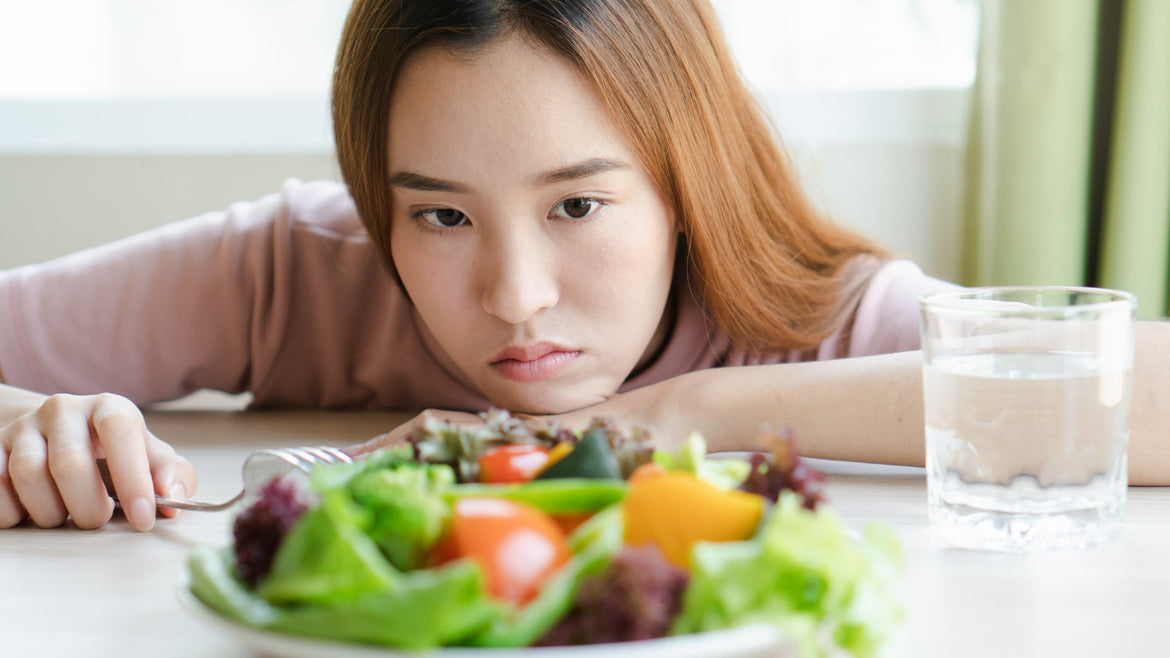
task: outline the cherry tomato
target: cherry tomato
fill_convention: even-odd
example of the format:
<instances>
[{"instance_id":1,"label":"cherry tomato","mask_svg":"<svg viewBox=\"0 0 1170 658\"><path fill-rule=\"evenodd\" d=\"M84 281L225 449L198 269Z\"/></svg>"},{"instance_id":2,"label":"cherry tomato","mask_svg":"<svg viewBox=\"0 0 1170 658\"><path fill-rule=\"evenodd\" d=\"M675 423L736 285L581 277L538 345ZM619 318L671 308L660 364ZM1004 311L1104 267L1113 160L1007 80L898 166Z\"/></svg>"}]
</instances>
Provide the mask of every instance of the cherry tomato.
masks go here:
<instances>
[{"instance_id":1,"label":"cherry tomato","mask_svg":"<svg viewBox=\"0 0 1170 658\"><path fill-rule=\"evenodd\" d=\"M530 444L514 444L495 447L486 451L479 459L480 481L487 483L520 483L532 480L549 462L549 453L545 448Z\"/></svg>"},{"instance_id":2,"label":"cherry tomato","mask_svg":"<svg viewBox=\"0 0 1170 658\"><path fill-rule=\"evenodd\" d=\"M571 555L564 534L550 516L532 506L509 500L493 498L462 498L454 503L449 533L438 549L440 560L468 558L476 560L484 570L489 594L498 599L521 604L531 600L536 595L547 578L568 561Z\"/></svg>"}]
</instances>

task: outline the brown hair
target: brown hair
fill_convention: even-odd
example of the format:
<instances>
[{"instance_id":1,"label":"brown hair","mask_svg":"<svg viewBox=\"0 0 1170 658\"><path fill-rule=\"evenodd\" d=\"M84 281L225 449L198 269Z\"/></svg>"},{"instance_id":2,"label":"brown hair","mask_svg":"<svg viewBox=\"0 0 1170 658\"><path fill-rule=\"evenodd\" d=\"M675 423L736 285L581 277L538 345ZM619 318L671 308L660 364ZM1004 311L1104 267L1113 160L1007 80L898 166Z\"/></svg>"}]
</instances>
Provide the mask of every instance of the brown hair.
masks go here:
<instances>
[{"instance_id":1,"label":"brown hair","mask_svg":"<svg viewBox=\"0 0 1170 658\"><path fill-rule=\"evenodd\" d=\"M523 34L564 57L593 86L681 223L689 278L714 321L737 346L755 354L816 346L845 320L878 259L861 268L843 266L860 253L885 254L878 246L826 220L804 195L770 122L743 82L721 34L713 9L706 0L356 0L349 14L338 51L333 88L334 131L341 170L365 226L392 273L388 220L392 202L387 169L388 110L396 76L410 52L430 44L468 53L507 34Z\"/></svg>"}]
</instances>

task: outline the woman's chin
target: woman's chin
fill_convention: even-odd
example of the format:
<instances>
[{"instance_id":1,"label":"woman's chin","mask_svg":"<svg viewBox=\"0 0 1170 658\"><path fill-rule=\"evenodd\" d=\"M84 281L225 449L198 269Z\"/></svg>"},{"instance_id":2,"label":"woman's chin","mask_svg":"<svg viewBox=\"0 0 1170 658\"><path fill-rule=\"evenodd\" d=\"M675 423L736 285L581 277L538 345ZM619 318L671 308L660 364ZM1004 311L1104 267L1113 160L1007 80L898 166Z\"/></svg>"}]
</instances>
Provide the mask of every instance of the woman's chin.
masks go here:
<instances>
[{"instance_id":1,"label":"woman's chin","mask_svg":"<svg viewBox=\"0 0 1170 658\"><path fill-rule=\"evenodd\" d=\"M581 392L561 392L546 389L542 391L534 391L529 394L512 394L489 395L489 401L495 406L513 413L521 413L540 416L567 413L595 405L607 399L609 395L588 394Z\"/></svg>"}]
</instances>

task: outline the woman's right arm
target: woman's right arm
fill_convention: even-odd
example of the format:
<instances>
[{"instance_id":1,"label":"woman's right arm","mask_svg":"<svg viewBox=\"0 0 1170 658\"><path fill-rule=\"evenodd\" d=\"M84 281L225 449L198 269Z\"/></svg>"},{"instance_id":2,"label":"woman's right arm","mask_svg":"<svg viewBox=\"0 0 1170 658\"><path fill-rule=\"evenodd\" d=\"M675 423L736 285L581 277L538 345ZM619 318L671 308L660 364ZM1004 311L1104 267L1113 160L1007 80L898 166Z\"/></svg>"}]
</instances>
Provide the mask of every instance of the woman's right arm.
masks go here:
<instances>
[{"instance_id":1,"label":"woman's right arm","mask_svg":"<svg viewBox=\"0 0 1170 658\"><path fill-rule=\"evenodd\" d=\"M193 467L169 446L151 434L136 403L174 398L202 385L213 387L241 368L244 336L231 340L212 331L219 326L226 332L242 323L225 320L226 312L214 307L215 289L213 261L223 231L210 220L191 220L35 266L0 272L0 306L7 311L0 324L0 529L30 521L40 527L59 527L69 519L80 528L97 528L111 519L115 509L98 464L104 461L112 487L128 520L137 530L150 530L156 518L154 495L194 494L196 481Z\"/></svg>"},{"instance_id":2,"label":"woman's right arm","mask_svg":"<svg viewBox=\"0 0 1170 658\"><path fill-rule=\"evenodd\" d=\"M137 405L175 398L202 387L234 391L244 387L242 373L249 372L249 315L256 306L245 292L259 288L250 272L265 272L264 257L271 252L271 217L278 212L280 202L274 196L253 204L237 204L226 212L209 214L35 266L0 272L0 334L0 529L28 522L43 527L57 527L69 520L81 528L95 528L109 521L115 509L100 467L103 462L111 485L129 522L138 530L150 530L156 518L155 494L183 496L195 493L196 479L193 466L150 432ZM42 395L34 391L72 394Z\"/></svg>"},{"instance_id":3,"label":"woman's right arm","mask_svg":"<svg viewBox=\"0 0 1170 658\"><path fill-rule=\"evenodd\" d=\"M97 459L107 459L111 480L128 519L137 530L148 531L155 521L154 494L183 496L197 488L194 467L169 446L150 433L138 408L126 398L110 394L81 396L65 395L46 396L3 384L3 375L0 371L0 529L15 526L27 518L40 527L57 527L70 518L81 528L97 528L111 519L115 507L100 473Z\"/></svg>"},{"instance_id":4,"label":"woman's right arm","mask_svg":"<svg viewBox=\"0 0 1170 658\"><path fill-rule=\"evenodd\" d=\"M278 404L338 404L315 378L353 331L347 324L332 341L322 341L319 317L336 317L339 328L347 316L314 303L355 282L364 283L382 268L363 240L343 185L289 181L280 192L253 203L243 203L39 265L0 272L0 405L0 527L9 527L27 518L42 526L59 526L69 514L82 527L102 525L114 510L99 477L97 461L104 458L118 498L135 528L148 529L154 518L154 494L193 494L196 480L189 464L149 432L137 406L180 397L201 388L232 392L251 391L259 399ZM310 359L304 347L322 345ZM75 394L42 396L29 390Z\"/></svg>"}]
</instances>

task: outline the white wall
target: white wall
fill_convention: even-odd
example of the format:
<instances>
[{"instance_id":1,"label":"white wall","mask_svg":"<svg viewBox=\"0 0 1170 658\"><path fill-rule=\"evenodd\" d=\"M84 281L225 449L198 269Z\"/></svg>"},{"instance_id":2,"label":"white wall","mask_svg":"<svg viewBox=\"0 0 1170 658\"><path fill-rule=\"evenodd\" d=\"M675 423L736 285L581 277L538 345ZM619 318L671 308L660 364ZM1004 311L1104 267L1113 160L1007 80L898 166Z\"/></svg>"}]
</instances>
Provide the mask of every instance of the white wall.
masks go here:
<instances>
[{"instance_id":1,"label":"white wall","mask_svg":"<svg viewBox=\"0 0 1170 658\"><path fill-rule=\"evenodd\" d=\"M183 219L206 211L223 209L236 200L257 198L277 190L287 177L310 179L338 177L332 154L160 155L0 155L0 269L38 262L120 238L172 221Z\"/></svg>"},{"instance_id":2,"label":"white wall","mask_svg":"<svg viewBox=\"0 0 1170 658\"><path fill-rule=\"evenodd\" d=\"M860 231L891 249L895 254L915 261L929 274L950 281L958 281L963 187L963 149L953 144L863 144L828 147L800 159L809 193L837 220Z\"/></svg>"},{"instance_id":3,"label":"white wall","mask_svg":"<svg viewBox=\"0 0 1170 658\"><path fill-rule=\"evenodd\" d=\"M886 245L896 254L918 262L927 273L953 282L958 279L964 180L964 162L970 100L969 88L919 90L800 91L765 95L765 103L798 166L807 193L835 219Z\"/></svg>"}]
</instances>

